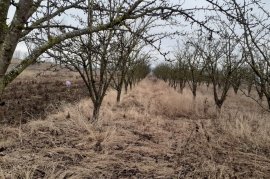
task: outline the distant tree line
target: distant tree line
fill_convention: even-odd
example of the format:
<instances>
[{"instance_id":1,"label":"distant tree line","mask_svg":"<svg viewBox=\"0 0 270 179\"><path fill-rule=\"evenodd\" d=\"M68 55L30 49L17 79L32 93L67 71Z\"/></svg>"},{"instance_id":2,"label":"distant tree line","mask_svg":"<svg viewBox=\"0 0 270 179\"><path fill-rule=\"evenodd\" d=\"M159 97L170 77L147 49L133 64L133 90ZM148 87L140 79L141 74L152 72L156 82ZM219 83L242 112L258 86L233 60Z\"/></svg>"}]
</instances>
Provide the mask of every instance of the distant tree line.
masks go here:
<instances>
[{"instance_id":1,"label":"distant tree line","mask_svg":"<svg viewBox=\"0 0 270 179\"><path fill-rule=\"evenodd\" d=\"M214 8L219 8L221 14L212 15L208 20L216 27L215 31L211 32L198 28L184 37L179 45L173 62L160 64L154 70L154 74L158 77L168 82L171 87L179 88L181 92L186 85L190 88L195 99L198 85L205 84L208 88L210 84L213 91L214 99L217 108L220 109L226 99L229 89L232 88L236 94L240 90L246 95L257 101L260 105L263 98L267 101L269 111L270 109L270 49L270 30L269 13L262 5L259 1L246 1L240 2L233 0L221 3L217 2L212 4ZM252 87L257 91L258 98L253 98L250 94Z\"/></svg>"}]
</instances>

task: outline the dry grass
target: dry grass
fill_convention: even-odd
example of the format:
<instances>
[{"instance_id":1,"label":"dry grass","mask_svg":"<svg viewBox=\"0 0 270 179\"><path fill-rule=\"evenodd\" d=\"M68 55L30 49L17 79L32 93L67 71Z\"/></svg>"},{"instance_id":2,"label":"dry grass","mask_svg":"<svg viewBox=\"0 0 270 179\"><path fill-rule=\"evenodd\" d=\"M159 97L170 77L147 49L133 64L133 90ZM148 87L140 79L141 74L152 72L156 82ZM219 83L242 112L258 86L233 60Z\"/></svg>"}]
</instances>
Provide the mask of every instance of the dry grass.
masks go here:
<instances>
[{"instance_id":1,"label":"dry grass","mask_svg":"<svg viewBox=\"0 0 270 179\"><path fill-rule=\"evenodd\" d=\"M76 80L80 78L79 73L77 72L73 72L58 65L48 62L41 62L29 66L29 67L20 74L16 80L26 79L33 79L44 80L48 80L49 77L50 79L51 80L57 80L61 79L70 80ZM13 59L8 70L10 70L12 69L20 63L20 60Z\"/></svg>"},{"instance_id":2,"label":"dry grass","mask_svg":"<svg viewBox=\"0 0 270 179\"><path fill-rule=\"evenodd\" d=\"M65 105L55 114L50 115L44 120L40 119L18 127L0 126L0 178L143 178L269 178L270 174L270 115L259 110L254 102L239 95L229 97L220 116L216 117L215 108L210 91L203 89L199 91L195 102L191 93L186 88L182 95L167 86L164 82L157 80L145 79L127 95L123 99L120 104L115 104L115 95L113 91L108 92L101 110L101 118L96 127L88 122L92 108L90 101L86 99L75 105ZM246 107L237 107L242 103Z\"/></svg>"}]
</instances>

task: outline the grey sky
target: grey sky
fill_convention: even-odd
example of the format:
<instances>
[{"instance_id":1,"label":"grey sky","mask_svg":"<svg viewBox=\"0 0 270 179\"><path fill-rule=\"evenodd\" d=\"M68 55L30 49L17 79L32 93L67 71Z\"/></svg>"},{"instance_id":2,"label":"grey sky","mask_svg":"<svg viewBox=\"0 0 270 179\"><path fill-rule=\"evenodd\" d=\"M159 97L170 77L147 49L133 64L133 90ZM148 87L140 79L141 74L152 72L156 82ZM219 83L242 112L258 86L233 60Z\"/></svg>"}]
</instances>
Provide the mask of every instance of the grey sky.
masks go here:
<instances>
[{"instance_id":1,"label":"grey sky","mask_svg":"<svg viewBox=\"0 0 270 179\"><path fill-rule=\"evenodd\" d=\"M195 26L191 27L182 17L178 17L177 20L182 24L178 26L171 26L156 28L152 31L153 33L160 32L165 32L184 31L188 32L193 31L191 30L195 28ZM172 38L167 38L162 40L162 51L165 52L172 52L168 55L169 59L173 57L173 53L171 53L176 50L177 42L182 38L176 36ZM184 0L186 1L180 0L170 0L170 3L177 4L183 4L183 8L192 8L197 7L206 6L209 4L204 0ZM19 43L16 50L20 51L27 52L27 49L24 43ZM159 59L158 61L153 63L154 65L164 59L163 58L163 57L158 54L158 52L151 52L157 57L155 58ZM269 12L270 10L270 1L268 0L261 0L265 3L264 8L266 8ZM63 21L65 23L76 23L75 21L64 16ZM15 11L14 7L10 9L9 13L9 17L8 22L11 19ZM198 19L202 19L205 15L202 13L198 12L195 17ZM160 23L164 23L161 20L157 22ZM146 51L151 48L149 48L149 47L145 49ZM220 3L223 0L219 0Z\"/></svg>"}]
</instances>

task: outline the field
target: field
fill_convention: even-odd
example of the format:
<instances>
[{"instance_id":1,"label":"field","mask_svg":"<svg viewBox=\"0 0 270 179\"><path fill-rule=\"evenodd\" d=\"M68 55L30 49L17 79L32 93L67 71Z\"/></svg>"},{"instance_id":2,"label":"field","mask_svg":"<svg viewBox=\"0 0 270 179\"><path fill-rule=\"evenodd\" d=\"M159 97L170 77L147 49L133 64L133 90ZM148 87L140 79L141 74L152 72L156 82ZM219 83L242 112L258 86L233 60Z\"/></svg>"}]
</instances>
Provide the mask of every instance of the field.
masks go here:
<instances>
[{"instance_id":1,"label":"field","mask_svg":"<svg viewBox=\"0 0 270 179\"><path fill-rule=\"evenodd\" d=\"M236 95L231 91L219 116L216 112L210 89L201 86L195 102L190 91L187 87L182 94L169 87L167 83L150 76L143 80L132 90L123 96L120 103L116 104L116 95L114 91L109 91L106 96L101 111L101 118L94 127L89 121L92 105L87 96L87 92L77 74L66 76L66 72L47 72L30 80L26 77L33 76L37 74L31 70L24 74L12 84L5 95L6 105L1 108L3 118L0 128L0 178L270 178L270 114L264 111L253 101L240 94ZM64 82L71 79L74 83L70 91L65 87Z\"/></svg>"},{"instance_id":2,"label":"field","mask_svg":"<svg viewBox=\"0 0 270 179\"><path fill-rule=\"evenodd\" d=\"M5 99L5 105L0 107L1 111L0 112L0 124L5 124L7 123L12 124L25 123L29 120L39 118L43 118L52 111L58 108L62 103L69 102L77 102L81 99L87 96L87 90L84 85L82 80L80 80L78 74L69 72L68 70L62 69L58 67L50 68L50 64L46 63L40 64L33 65L27 70L23 72L21 76L17 79L7 88L3 98ZM72 88L68 89L65 85L66 80L72 81ZM16 61L12 63L15 65Z\"/></svg>"}]
</instances>

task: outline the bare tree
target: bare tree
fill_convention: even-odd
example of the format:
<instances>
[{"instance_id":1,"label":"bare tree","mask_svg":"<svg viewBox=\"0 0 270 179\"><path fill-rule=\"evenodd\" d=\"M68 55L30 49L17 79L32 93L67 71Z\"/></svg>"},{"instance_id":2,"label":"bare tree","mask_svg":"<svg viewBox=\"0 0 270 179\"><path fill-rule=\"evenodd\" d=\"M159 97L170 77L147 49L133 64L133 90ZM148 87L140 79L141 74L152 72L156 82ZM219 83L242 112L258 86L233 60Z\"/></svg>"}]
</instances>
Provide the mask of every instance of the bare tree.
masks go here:
<instances>
[{"instance_id":1,"label":"bare tree","mask_svg":"<svg viewBox=\"0 0 270 179\"><path fill-rule=\"evenodd\" d=\"M76 1L70 0L63 1L59 0L20 0L16 1L4 0L0 0L0 99L6 86L11 82L25 69L30 65L36 62L40 56L53 47L61 42L71 38L86 34L89 34L111 29L117 26L123 26L125 21L136 19L147 16L160 17L164 20L167 20L171 17L180 16L206 27L203 21L196 20L195 16L193 12L199 9L195 8L184 9L181 4L170 4L165 0L152 0L148 1L144 0L126 1L127 0L111 1L100 1L92 0L94 1L80 0ZM29 50L29 55L22 60L14 69L7 71L18 42L25 42ZM89 4L92 4L91 9L97 13L94 14L106 14L110 11L114 12L112 16L105 17L102 24L94 24L90 29L85 22L87 18L84 14L88 14ZM15 8L15 15L8 20L8 14L11 10L11 6ZM65 16L75 23L66 23L62 21ZM72 12L68 10L73 9Z\"/></svg>"},{"instance_id":2,"label":"bare tree","mask_svg":"<svg viewBox=\"0 0 270 179\"><path fill-rule=\"evenodd\" d=\"M84 36L77 38L73 38L72 41L73 47L70 46L71 41L66 41L59 45L54 47L54 52L47 52L58 61L61 61L61 63L71 70L77 71L82 78L87 88L94 107L92 115L92 121L94 122L98 120L99 115L99 111L104 97L106 93L111 81L115 74L116 69L120 62L119 61L115 62L116 57L115 53L118 49L117 44L112 43L116 32L113 30L109 30L97 33L91 35L90 39L89 36ZM61 52L61 56L58 56L59 52Z\"/></svg>"},{"instance_id":3,"label":"bare tree","mask_svg":"<svg viewBox=\"0 0 270 179\"><path fill-rule=\"evenodd\" d=\"M207 1L212 4L214 8L218 9L218 11L226 15L227 19L232 22L236 22L239 26L238 33L243 38L239 38L241 44L244 50L245 54L245 60L249 65L254 72L256 76L256 82L260 87L260 89L265 96L267 100L268 104L268 108L270 109L270 87L269 70L270 64L268 52L270 39L269 40L270 29L269 31L270 24L269 19L270 15L268 10L265 9L262 0L244 0L240 2L236 0L226 1L224 3L220 3L216 1L208 0Z\"/></svg>"},{"instance_id":4,"label":"bare tree","mask_svg":"<svg viewBox=\"0 0 270 179\"><path fill-rule=\"evenodd\" d=\"M150 72L150 64L149 66L150 61L150 57L148 54L138 53L133 53L132 55L131 53L130 59L128 65L128 70L124 80L125 93L127 93L129 87L131 91L132 89L138 81L139 81L145 78Z\"/></svg>"},{"instance_id":5,"label":"bare tree","mask_svg":"<svg viewBox=\"0 0 270 179\"><path fill-rule=\"evenodd\" d=\"M183 93L183 89L185 88L187 80L188 80L187 73L188 75L188 66L185 60L178 56L176 56L177 60L176 65L176 73L177 83L179 87L180 93Z\"/></svg>"},{"instance_id":6,"label":"bare tree","mask_svg":"<svg viewBox=\"0 0 270 179\"><path fill-rule=\"evenodd\" d=\"M145 45L144 40L148 40L146 39L148 38L143 35L147 32L147 27L153 22L151 17L147 20L141 21L138 23L132 24L132 29L129 27L128 29L131 31L126 31L122 30L120 31L117 40L118 45L119 43L119 48L118 52L117 52L120 63L118 67L119 67L112 81L112 85L111 85L117 92L117 96L116 101L119 102L121 97L122 91L123 86L127 77L128 72L134 63L141 52L142 49ZM127 88L126 86L126 90L127 92Z\"/></svg>"},{"instance_id":7,"label":"bare tree","mask_svg":"<svg viewBox=\"0 0 270 179\"><path fill-rule=\"evenodd\" d=\"M135 47L139 46L141 38L144 32L151 21L144 20L130 32L131 26L135 23L125 23L124 27L119 27L93 33L67 40L53 47L52 50L48 50L46 53L55 58L55 60L60 62L70 69L79 72L88 90L93 106L92 121L94 122L98 121L100 108L103 100L109 87L113 84L118 93L117 100L120 100L120 97L125 76L129 69L128 62L132 59L132 54L135 50L136 54L139 51ZM102 24L104 18L114 16L115 11L109 11L106 13L101 13L97 14L91 9L89 9L88 24L89 28L92 28L93 24ZM91 8L91 2L89 2L89 8Z\"/></svg>"},{"instance_id":8,"label":"bare tree","mask_svg":"<svg viewBox=\"0 0 270 179\"><path fill-rule=\"evenodd\" d=\"M150 72L150 67L149 60L150 56L147 54L141 54L143 55L138 56L135 64L132 66L134 78L133 79L133 84L138 84L138 82L145 78Z\"/></svg>"},{"instance_id":9,"label":"bare tree","mask_svg":"<svg viewBox=\"0 0 270 179\"><path fill-rule=\"evenodd\" d=\"M158 65L157 65L154 70L153 72L156 77L161 79L166 82L168 82L170 80L171 76L170 74L172 70L171 67L171 65L167 63L162 63Z\"/></svg>"},{"instance_id":10,"label":"bare tree","mask_svg":"<svg viewBox=\"0 0 270 179\"><path fill-rule=\"evenodd\" d=\"M238 40L234 35L234 34L229 31L223 25L219 35L216 40L213 36L211 40L204 41L206 43L201 43L197 46L202 52L202 56L204 59L207 66L207 72L212 83L213 87L214 99L219 112L226 98L228 92L230 88L233 74L239 67L243 62L244 57L243 52L241 56ZM219 93L221 94L219 98Z\"/></svg>"},{"instance_id":11,"label":"bare tree","mask_svg":"<svg viewBox=\"0 0 270 179\"><path fill-rule=\"evenodd\" d=\"M205 69L206 65L203 60L201 56L201 52L200 48L197 48L197 44L200 43L201 43L202 39L197 35L199 34L192 34L188 39L183 42L183 47L182 54L183 52L182 58L186 61L188 69L187 72L186 77L187 75L187 81L188 85L191 90L193 95L193 99L195 99L196 98L197 88L199 84L202 80L203 73Z\"/></svg>"}]
</instances>

